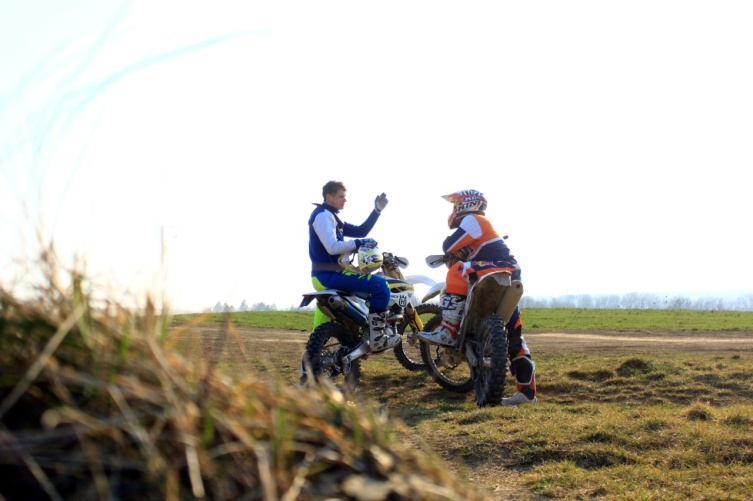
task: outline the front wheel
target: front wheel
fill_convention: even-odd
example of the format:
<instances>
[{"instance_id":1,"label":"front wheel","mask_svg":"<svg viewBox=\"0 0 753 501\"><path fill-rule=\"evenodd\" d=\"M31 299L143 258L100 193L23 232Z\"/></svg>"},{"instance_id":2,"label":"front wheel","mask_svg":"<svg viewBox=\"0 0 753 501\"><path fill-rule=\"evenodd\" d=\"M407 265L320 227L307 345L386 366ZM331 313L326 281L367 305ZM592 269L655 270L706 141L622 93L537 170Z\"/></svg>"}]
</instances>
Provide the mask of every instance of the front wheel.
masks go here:
<instances>
[{"instance_id":1,"label":"front wheel","mask_svg":"<svg viewBox=\"0 0 753 501\"><path fill-rule=\"evenodd\" d=\"M476 402L478 406L495 406L501 403L507 376L507 356L508 344L505 325L497 315L491 314L484 319L474 340L473 350L479 361L481 361L475 385Z\"/></svg>"},{"instance_id":2,"label":"front wheel","mask_svg":"<svg viewBox=\"0 0 753 501\"><path fill-rule=\"evenodd\" d=\"M305 349L305 356L309 365L308 370L312 371L317 382L328 381L345 393L353 394L360 378L360 359L354 360L348 368L343 366L342 357L353 351L359 342L359 337L351 332L342 325L336 322L327 322L317 327L310 336Z\"/></svg>"},{"instance_id":3,"label":"front wheel","mask_svg":"<svg viewBox=\"0 0 753 501\"><path fill-rule=\"evenodd\" d=\"M467 393L474 389L474 383L471 371L464 354L454 349L422 342L420 348L422 358L428 371L437 384L450 391L460 393ZM441 320L441 315L437 315L425 324L425 331L432 331L439 327Z\"/></svg>"},{"instance_id":4,"label":"front wheel","mask_svg":"<svg viewBox=\"0 0 753 501\"><path fill-rule=\"evenodd\" d=\"M422 360L420 347L423 344L417 336L419 329L412 318L409 322L407 319L399 326L399 331L402 336L402 342L393 349L396 358L403 367L411 371L421 371L426 370L427 366ZM441 306L438 304L426 303L418 305L415 309L415 315L420 317L424 330L430 321L439 314L441 321Z\"/></svg>"}]
</instances>

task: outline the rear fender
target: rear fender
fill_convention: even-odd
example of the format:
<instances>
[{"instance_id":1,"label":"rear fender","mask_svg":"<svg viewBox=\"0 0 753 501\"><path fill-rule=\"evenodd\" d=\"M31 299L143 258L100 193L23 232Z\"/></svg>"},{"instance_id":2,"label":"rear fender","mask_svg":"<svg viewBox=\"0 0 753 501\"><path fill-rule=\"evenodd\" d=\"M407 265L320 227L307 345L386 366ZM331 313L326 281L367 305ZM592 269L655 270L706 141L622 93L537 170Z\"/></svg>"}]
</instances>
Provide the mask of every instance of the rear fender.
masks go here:
<instances>
[{"instance_id":1,"label":"rear fender","mask_svg":"<svg viewBox=\"0 0 753 501\"><path fill-rule=\"evenodd\" d=\"M510 272L504 271L498 271L483 276L469 289L469 299L466 304L466 311L465 318L472 318L479 321L491 313L496 313L503 301L503 299L512 282ZM471 326L463 326L466 328Z\"/></svg>"},{"instance_id":2,"label":"rear fender","mask_svg":"<svg viewBox=\"0 0 753 501\"><path fill-rule=\"evenodd\" d=\"M524 292L523 283L519 280L513 280L508 288L507 287L501 302L496 312L498 316L502 319L505 324L509 321Z\"/></svg>"},{"instance_id":3,"label":"rear fender","mask_svg":"<svg viewBox=\"0 0 753 501\"><path fill-rule=\"evenodd\" d=\"M319 296L325 296L346 294L340 291L333 289L326 289L324 290L311 292L303 294L303 299L299 307L303 307L307 306L315 299Z\"/></svg>"},{"instance_id":4,"label":"rear fender","mask_svg":"<svg viewBox=\"0 0 753 501\"><path fill-rule=\"evenodd\" d=\"M354 308L365 314L368 313L368 308L365 303L365 300L349 292L333 289L325 289L327 290L316 291L303 294L303 298L300 308L309 305L313 300L317 301L319 309L326 315L332 319L337 319L337 316L328 303L328 298L332 296L339 296L350 304Z\"/></svg>"}]
</instances>

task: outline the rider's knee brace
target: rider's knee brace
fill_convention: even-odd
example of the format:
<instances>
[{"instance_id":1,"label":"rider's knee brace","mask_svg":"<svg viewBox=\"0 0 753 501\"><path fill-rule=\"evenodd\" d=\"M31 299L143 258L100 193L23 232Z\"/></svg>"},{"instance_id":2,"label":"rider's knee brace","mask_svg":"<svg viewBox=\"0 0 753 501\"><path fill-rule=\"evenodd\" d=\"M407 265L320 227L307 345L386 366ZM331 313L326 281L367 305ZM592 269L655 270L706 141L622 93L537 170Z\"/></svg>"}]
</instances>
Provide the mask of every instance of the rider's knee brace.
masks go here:
<instances>
[{"instance_id":1,"label":"rider's knee brace","mask_svg":"<svg viewBox=\"0 0 753 501\"><path fill-rule=\"evenodd\" d=\"M513 359L511 363L511 373L515 378L518 385L529 385L532 383L535 369L535 364L529 355L522 355Z\"/></svg>"},{"instance_id":2,"label":"rider's knee brace","mask_svg":"<svg viewBox=\"0 0 753 501\"><path fill-rule=\"evenodd\" d=\"M516 357L522 354L527 354L528 350L522 335L522 326L520 326L510 329L509 328L507 337L508 341L508 354L511 360Z\"/></svg>"}]
</instances>

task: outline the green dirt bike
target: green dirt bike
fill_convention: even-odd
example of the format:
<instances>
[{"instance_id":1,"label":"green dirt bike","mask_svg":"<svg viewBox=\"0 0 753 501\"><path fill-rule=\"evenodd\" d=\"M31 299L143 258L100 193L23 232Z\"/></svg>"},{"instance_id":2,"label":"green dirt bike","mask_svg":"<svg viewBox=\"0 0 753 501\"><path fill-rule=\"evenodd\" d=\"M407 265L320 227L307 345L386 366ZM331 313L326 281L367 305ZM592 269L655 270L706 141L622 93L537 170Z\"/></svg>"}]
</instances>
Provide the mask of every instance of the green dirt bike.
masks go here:
<instances>
[{"instance_id":1,"label":"green dirt bike","mask_svg":"<svg viewBox=\"0 0 753 501\"><path fill-rule=\"evenodd\" d=\"M475 390L476 403L480 406L499 405L502 399L508 371L508 346L506 324L511 317L523 293L523 284L518 280L512 280L510 271L498 271L484 276L470 286L460 326L458 344L454 347L439 346L421 342L420 346L422 358L432 378L442 387L453 392L465 393ZM455 258L450 255L434 255L426 258L427 265L436 268ZM442 292L445 284L441 282L434 285L421 302L425 303ZM431 332L441 324L441 315L429 320L424 328Z\"/></svg>"},{"instance_id":2,"label":"green dirt bike","mask_svg":"<svg viewBox=\"0 0 753 501\"><path fill-rule=\"evenodd\" d=\"M302 382L308 379L308 374L313 373L318 381L325 379L344 390L354 391L360 379L360 363L372 354L369 344L369 329L367 320L369 309L369 296L333 289L304 293L301 308L315 301L319 309L332 320L316 327L309 337L304 354L309 367L302 369ZM404 276L401 270L408 266L408 260L384 251L382 265L377 272L387 278L391 294L388 306L387 325L402 336L401 343L391 349L400 364L408 370L417 371L425 370L426 366L421 355L420 343L416 334L424 329L424 321L435 317L440 318L441 308L436 304L420 304L415 294L414 283L436 284L433 280L422 276ZM344 269L361 273L352 263L355 253L346 253L341 256L339 262Z\"/></svg>"}]
</instances>

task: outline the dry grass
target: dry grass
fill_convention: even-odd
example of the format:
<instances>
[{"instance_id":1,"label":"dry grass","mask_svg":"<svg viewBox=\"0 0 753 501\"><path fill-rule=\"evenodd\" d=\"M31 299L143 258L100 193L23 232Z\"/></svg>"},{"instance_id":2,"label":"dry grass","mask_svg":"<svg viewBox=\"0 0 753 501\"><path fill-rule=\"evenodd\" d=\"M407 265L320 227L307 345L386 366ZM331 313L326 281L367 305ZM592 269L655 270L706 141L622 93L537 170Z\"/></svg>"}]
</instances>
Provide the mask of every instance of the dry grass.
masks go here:
<instances>
[{"instance_id":1,"label":"dry grass","mask_svg":"<svg viewBox=\"0 0 753 501\"><path fill-rule=\"evenodd\" d=\"M33 299L21 301L11 291L0 289L0 479L0 495L5 499L74 499L171 500L203 498L216 500L395 499L487 499L486 493L448 473L434 454L397 442L407 431L376 406L362 401L357 407L329 388L301 390L293 386L261 379L250 370L235 376L222 369L219 357L185 359L168 345L167 326L147 297L140 312L130 312L113 303L94 308L84 277L75 271L61 272L52 253L45 253L39 266L46 280L37 286Z\"/></svg>"}]
</instances>

